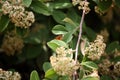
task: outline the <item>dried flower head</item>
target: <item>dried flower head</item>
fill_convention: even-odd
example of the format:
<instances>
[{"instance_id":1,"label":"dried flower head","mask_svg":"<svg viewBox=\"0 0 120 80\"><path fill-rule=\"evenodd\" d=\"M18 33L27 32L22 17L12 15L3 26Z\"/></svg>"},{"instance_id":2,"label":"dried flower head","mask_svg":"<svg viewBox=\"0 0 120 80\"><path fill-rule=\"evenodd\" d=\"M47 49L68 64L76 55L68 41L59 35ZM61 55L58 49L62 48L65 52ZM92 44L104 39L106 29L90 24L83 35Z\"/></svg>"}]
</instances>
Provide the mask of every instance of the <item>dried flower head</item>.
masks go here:
<instances>
[{"instance_id":1,"label":"dried flower head","mask_svg":"<svg viewBox=\"0 0 120 80\"><path fill-rule=\"evenodd\" d=\"M89 5L89 2L80 0L72 0L73 5L76 6L74 5L79 5L78 8L80 10L84 10L86 14L89 13L90 9L88 5Z\"/></svg>"},{"instance_id":2,"label":"dried flower head","mask_svg":"<svg viewBox=\"0 0 120 80\"><path fill-rule=\"evenodd\" d=\"M2 48L5 52L7 55L14 55L16 53L21 53L21 51L24 46L23 41L20 36L17 35L13 32L9 33L7 33L4 37L3 41Z\"/></svg>"},{"instance_id":3,"label":"dried flower head","mask_svg":"<svg viewBox=\"0 0 120 80\"><path fill-rule=\"evenodd\" d=\"M21 77L19 73L17 72L8 71L2 70L0 67L0 80L21 80Z\"/></svg>"},{"instance_id":4,"label":"dried flower head","mask_svg":"<svg viewBox=\"0 0 120 80\"><path fill-rule=\"evenodd\" d=\"M107 75L111 74L111 70L110 67L113 66L114 63L112 62L108 59L106 59L102 60L102 62L98 65L99 67L99 73L102 75Z\"/></svg>"},{"instance_id":5,"label":"dried flower head","mask_svg":"<svg viewBox=\"0 0 120 80\"><path fill-rule=\"evenodd\" d=\"M120 51L116 49L115 48L114 57L116 57L120 56Z\"/></svg>"},{"instance_id":6,"label":"dried flower head","mask_svg":"<svg viewBox=\"0 0 120 80\"><path fill-rule=\"evenodd\" d=\"M104 42L107 42L108 41L109 33L107 29L106 28L100 31L100 35L102 35L104 39Z\"/></svg>"},{"instance_id":7,"label":"dried flower head","mask_svg":"<svg viewBox=\"0 0 120 80\"><path fill-rule=\"evenodd\" d=\"M116 75L120 77L120 61L118 61L114 66L114 70L113 70Z\"/></svg>"},{"instance_id":8,"label":"dried flower head","mask_svg":"<svg viewBox=\"0 0 120 80\"><path fill-rule=\"evenodd\" d=\"M72 49L67 49L67 51L64 47L60 47L56 49L56 54L57 52L56 56L51 56L50 59L51 64L53 68L56 72L57 74L62 75L67 75L71 76L74 72L75 71L79 68L79 63L77 62L76 64L76 61L69 56L68 55L72 53L73 53Z\"/></svg>"},{"instance_id":9,"label":"dried flower head","mask_svg":"<svg viewBox=\"0 0 120 80\"><path fill-rule=\"evenodd\" d=\"M98 74L98 72L99 71L95 70L90 74L87 76L98 78L98 80L100 80L100 78Z\"/></svg>"},{"instance_id":10,"label":"dried flower head","mask_svg":"<svg viewBox=\"0 0 120 80\"><path fill-rule=\"evenodd\" d=\"M90 58L92 60L99 60L101 56L104 52L106 46L105 43L102 42L104 41L102 36L101 35L97 35L97 37L95 41L90 43L86 48L85 46L84 53L84 54L88 56L88 58Z\"/></svg>"},{"instance_id":11,"label":"dried flower head","mask_svg":"<svg viewBox=\"0 0 120 80\"><path fill-rule=\"evenodd\" d=\"M102 15L106 12L101 11L99 7L97 6L94 7L95 12L99 14L100 15Z\"/></svg>"}]
</instances>

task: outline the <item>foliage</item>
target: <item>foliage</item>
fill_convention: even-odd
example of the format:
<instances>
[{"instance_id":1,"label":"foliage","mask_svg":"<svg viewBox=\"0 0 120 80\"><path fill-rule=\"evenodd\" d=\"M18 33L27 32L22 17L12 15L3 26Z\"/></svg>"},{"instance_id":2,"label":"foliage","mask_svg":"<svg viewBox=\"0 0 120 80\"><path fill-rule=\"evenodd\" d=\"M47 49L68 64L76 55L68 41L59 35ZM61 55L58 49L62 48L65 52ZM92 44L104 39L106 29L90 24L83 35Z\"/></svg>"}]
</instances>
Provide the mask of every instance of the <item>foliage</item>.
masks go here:
<instances>
[{"instance_id":1,"label":"foliage","mask_svg":"<svg viewBox=\"0 0 120 80\"><path fill-rule=\"evenodd\" d=\"M81 20L82 22L82 12L85 10L81 7L80 3L75 6L74 7L73 1L77 1L75 0L19 0L15 0L16 2L17 3L11 2L14 0L1 0L0 3L0 39L0 68L7 69L5 70L12 69L13 69L17 71L21 74L22 79L29 80L41 80L39 79L46 80L71 80L72 76L68 75L59 75L55 70L55 69L51 63L51 58L52 54L55 57L59 58L57 53L57 49L61 47L64 47L66 51L67 50L72 49L73 53L72 55L68 55L67 58L73 58L70 60L75 60L75 56L76 56L75 52L80 30L79 31L80 25ZM73 72L73 78L81 80L119 80L120 76L118 72L120 68L117 71L116 66L120 66L120 65L116 65L120 62L120 43L119 45L120 39L120 23L119 25L120 18L119 13L120 15L120 0L88 0L89 6L83 5L82 7L85 7L87 9L85 14L85 18L82 23L82 33L81 40L79 45L78 50L77 60L79 64L79 69L76 70L77 74L75 76ZM90 44L94 43L98 34L103 36L104 40L105 45L106 43L106 48L101 55L99 60L93 60L88 57L90 55L84 53L86 48L91 46ZM17 8L14 8L14 9L9 6L13 5L12 6L22 7L23 11L17 11ZM101 69L104 65L108 65L104 68L110 71L109 72L103 73ZM5 1L7 1L11 4L6 6L8 7L7 8L3 8L3 3L4 5ZM3 44L6 40L7 39L8 44L4 45ZM28 18L29 14L27 13L31 13L32 17ZM15 24L19 23L24 23L20 26ZM19 17L17 18L15 14L19 14ZM16 36L19 37L17 41L15 38ZM24 43L24 47L19 46ZM101 44L98 48L102 48ZM23 41L19 42L21 38ZM96 55L97 53L99 51L96 51ZM106 64L103 63L106 61ZM85 0L81 0L79 1L83 1ZM22 1L22 3L20 2L18 1ZM9 17L12 15L13 17ZM19 18L21 16L23 18ZM10 33L14 32L14 34ZM99 74L101 75L97 75L97 73ZM90 12L89 10L90 7ZM83 10L78 10L81 9ZM7 35L10 34L9 36ZM5 53L8 52L10 53ZM14 51L14 56L13 54ZM112 67L113 69L110 68Z\"/></svg>"},{"instance_id":2,"label":"foliage","mask_svg":"<svg viewBox=\"0 0 120 80\"><path fill-rule=\"evenodd\" d=\"M30 80L40 80L38 75L37 71L33 70L30 75Z\"/></svg>"}]
</instances>

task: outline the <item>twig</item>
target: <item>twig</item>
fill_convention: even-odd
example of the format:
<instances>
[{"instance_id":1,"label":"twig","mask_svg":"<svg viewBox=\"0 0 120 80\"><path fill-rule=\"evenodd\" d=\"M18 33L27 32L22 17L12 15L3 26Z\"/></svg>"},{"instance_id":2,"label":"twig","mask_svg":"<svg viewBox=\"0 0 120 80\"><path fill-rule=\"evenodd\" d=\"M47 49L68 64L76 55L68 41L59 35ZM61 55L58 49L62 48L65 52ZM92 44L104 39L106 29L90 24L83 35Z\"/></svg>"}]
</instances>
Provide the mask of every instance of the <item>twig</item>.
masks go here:
<instances>
[{"instance_id":1,"label":"twig","mask_svg":"<svg viewBox=\"0 0 120 80\"><path fill-rule=\"evenodd\" d=\"M81 37L82 33L82 28L85 15L85 10L83 10L82 15L81 22L80 20L79 30L78 41L77 42L75 52L76 50L75 55L75 61L77 64L78 53L80 42ZM75 71L73 75L73 80L76 80L77 71ZM84 0L86 1L88 0Z\"/></svg>"},{"instance_id":2,"label":"twig","mask_svg":"<svg viewBox=\"0 0 120 80\"><path fill-rule=\"evenodd\" d=\"M76 50L75 55L75 61L77 62L78 55L78 51L80 42L82 31L82 27L85 15L85 10L83 10L82 15L81 22L80 20L79 32L78 40L76 45L76 49L74 50ZM87 0L85 0L85 1L86 1Z\"/></svg>"}]
</instances>

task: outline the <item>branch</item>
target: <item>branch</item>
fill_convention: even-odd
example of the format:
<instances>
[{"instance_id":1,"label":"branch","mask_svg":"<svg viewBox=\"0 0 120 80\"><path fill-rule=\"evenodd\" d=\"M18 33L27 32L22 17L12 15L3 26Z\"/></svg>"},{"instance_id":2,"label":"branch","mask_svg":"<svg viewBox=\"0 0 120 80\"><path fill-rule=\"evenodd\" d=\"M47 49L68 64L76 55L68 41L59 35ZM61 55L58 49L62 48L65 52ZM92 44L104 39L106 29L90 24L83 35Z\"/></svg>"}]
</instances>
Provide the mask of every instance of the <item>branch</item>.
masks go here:
<instances>
[{"instance_id":1,"label":"branch","mask_svg":"<svg viewBox=\"0 0 120 80\"><path fill-rule=\"evenodd\" d=\"M80 42L81 37L82 33L82 28L85 15L86 10L84 8L82 14L82 15L79 27L79 33L77 42L75 52L76 50L75 55L75 61L77 64L78 53ZM77 73L77 72L76 70L73 74L73 80L76 80L78 78ZM88 0L84 0L86 1Z\"/></svg>"},{"instance_id":2,"label":"branch","mask_svg":"<svg viewBox=\"0 0 120 80\"><path fill-rule=\"evenodd\" d=\"M75 48L76 51L75 56L75 60L77 63L78 52L80 41L82 33L82 27L85 15L85 10L83 10L82 15L82 16L79 28L79 33L78 40L76 46L76 50Z\"/></svg>"},{"instance_id":3,"label":"branch","mask_svg":"<svg viewBox=\"0 0 120 80\"><path fill-rule=\"evenodd\" d=\"M80 20L79 32L78 40L76 45L76 49L74 50L76 50L75 55L75 60L77 63L78 53L78 52L80 41L82 33L82 27L85 15L85 10L83 10L82 15L81 22ZM88 0L84 0L86 1Z\"/></svg>"}]
</instances>

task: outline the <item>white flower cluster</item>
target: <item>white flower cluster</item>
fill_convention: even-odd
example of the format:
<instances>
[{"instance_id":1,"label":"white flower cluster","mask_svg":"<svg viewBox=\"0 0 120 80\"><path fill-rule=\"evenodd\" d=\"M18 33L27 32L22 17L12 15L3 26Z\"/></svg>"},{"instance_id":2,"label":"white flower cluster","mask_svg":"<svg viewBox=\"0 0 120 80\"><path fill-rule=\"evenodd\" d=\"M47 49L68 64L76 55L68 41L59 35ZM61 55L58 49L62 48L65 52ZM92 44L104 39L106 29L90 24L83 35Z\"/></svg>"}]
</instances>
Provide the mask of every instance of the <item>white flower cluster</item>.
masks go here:
<instances>
[{"instance_id":1,"label":"white flower cluster","mask_svg":"<svg viewBox=\"0 0 120 80\"><path fill-rule=\"evenodd\" d=\"M0 68L0 80L21 80L21 77L19 73L18 72L6 71L5 71Z\"/></svg>"},{"instance_id":2,"label":"white flower cluster","mask_svg":"<svg viewBox=\"0 0 120 80\"><path fill-rule=\"evenodd\" d=\"M11 19L11 23L12 21L15 25L16 26L23 28L27 28L32 25L33 22L34 24L34 20L35 21L33 12L31 12L25 11L25 9L22 4L21 5L22 0L10 0L6 1L2 3L3 5L2 6L2 10L4 15L8 14L10 19Z\"/></svg>"},{"instance_id":3,"label":"white flower cluster","mask_svg":"<svg viewBox=\"0 0 120 80\"><path fill-rule=\"evenodd\" d=\"M60 47L56 49L56 53L58 53L54 56L51 56L50 59L51 64L55 72L60 75L67 75L71 76L79 67L80 66L78 62L77 62L73 59L72 58L70 55L72 55L73 52L72 49L65 49L64 47Z\"/></svg>"},{"instance_id":4,"label":"white flower cluster","mask_svg":"<svg viewBox=\"0 0 120 80\"><path fill-rule=\"evenodd\" d=\"M84 9L86 14L89 13L90 9L88 5L89 5L89 2L80 0L72 0L73 5L77 5L78 4L79 5L78 8L80 11L82 9L83 11Z\"/></svg>"},{"instance_id":5,"label":"white flower cluster","mask_svg":"<svg viewBox=\"0 0 120 80\"><path fill-rule=\"evenodd\" d=\"M101 56L104 52L106 45L106 44L102 42L104 41L102 36L101 35L97 35L97 37L95 41L90 43L86 48L85 46L84 53L84 54L88 56L88 58L90 58L92 60L99 60Z\"/></svg>"}]
</instances>

